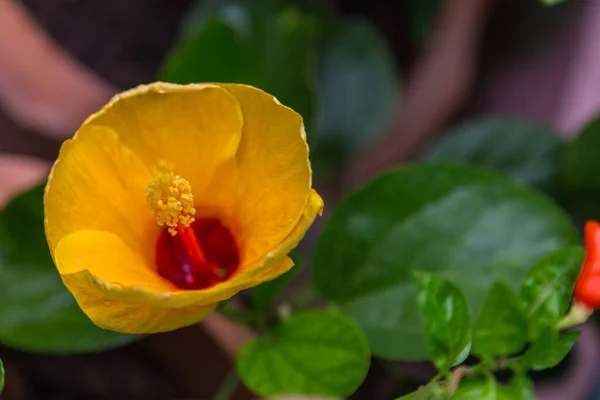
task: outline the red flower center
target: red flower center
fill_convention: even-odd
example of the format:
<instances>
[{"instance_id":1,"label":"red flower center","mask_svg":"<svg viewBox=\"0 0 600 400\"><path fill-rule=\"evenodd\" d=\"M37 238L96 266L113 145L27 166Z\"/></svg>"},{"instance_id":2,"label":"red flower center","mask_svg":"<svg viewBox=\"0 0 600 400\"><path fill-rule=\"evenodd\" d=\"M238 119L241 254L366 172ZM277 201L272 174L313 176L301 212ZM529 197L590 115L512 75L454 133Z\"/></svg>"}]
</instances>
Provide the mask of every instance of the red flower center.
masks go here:
<instances>
[{"instance_id":1,"label":"red flower center","mask_svg":"<svg viewBox=\"0 0 600 400\"><path fill-rule=\"evenodd\" d=\"M216 218L198 218L188 227L177 227L178 234L174 236L165 228L160 234L156 244L156 264L158 273L179 288L192 290L206 288L228 279L237 269L239 265L239 248L231 231Z\"/></svg>"}]
</instances>

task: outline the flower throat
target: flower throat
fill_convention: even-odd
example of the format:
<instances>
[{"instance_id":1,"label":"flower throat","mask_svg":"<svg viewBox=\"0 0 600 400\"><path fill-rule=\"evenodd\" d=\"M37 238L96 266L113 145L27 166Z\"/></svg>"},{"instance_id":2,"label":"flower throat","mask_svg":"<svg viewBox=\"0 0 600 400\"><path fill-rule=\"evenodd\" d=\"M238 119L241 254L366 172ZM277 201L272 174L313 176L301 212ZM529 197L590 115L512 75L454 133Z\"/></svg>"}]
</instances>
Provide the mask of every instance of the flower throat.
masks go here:
<instances>
[{"instance_id":1,"label":"flower throat","mask_svg":"<svg viewBox=\"0 0 600 400\"><path fill-rule=\"evenodd\" d=\"M157 223L164 228L157 239L155 260L158 273L180 289L201 289L209 287L226 280L235 272L239 265L239 250L235 238L230 230L217 218L197 218L191 186L187 180L174 174L165 161L160 161L153 179L147 186L146 199L150 210L155 214Z\"/></svg>"}]
</instances>

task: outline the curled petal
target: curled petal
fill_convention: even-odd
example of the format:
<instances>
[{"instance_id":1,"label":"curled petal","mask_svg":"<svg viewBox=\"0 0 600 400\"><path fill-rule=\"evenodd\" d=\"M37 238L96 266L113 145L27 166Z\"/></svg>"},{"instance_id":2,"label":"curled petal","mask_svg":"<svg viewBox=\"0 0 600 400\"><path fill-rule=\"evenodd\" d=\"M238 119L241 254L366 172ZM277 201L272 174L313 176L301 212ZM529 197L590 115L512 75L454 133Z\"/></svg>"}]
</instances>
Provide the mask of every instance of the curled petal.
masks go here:
<instances>
[{"instance_id":1,"label":"curled petal","mask_svg":"<svg viewBox=\"0 0 600 400\"><path fill-rule=\"evenodd\" d=\"M63 281L75 296L80 307L93 322L101 328L118 332L132 334L146 334L170 331L199 322L214 310L216 304L205 306L191 306L180 308L162 308L145 306L135 303L129 303L107 297L103 291L97 289L97 281L90 273L81 273L62 276Z\"/></svg>"}]
</instances>

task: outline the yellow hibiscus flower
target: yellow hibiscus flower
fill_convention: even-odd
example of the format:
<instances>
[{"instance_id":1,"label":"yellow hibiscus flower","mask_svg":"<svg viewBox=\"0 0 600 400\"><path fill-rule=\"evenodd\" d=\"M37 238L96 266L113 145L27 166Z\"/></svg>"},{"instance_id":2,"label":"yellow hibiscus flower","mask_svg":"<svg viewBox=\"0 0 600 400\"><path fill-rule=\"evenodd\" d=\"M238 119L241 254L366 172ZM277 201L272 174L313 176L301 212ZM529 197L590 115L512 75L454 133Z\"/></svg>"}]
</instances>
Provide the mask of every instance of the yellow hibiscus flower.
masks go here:
<instances>
[{"instance_id":1,"label":"yellow hibiscus flower","mask_svg":"<svg viewBox=\"0 0 600 400\"><path fill-rule=\"evenodd\" d=\"M193 84L184 86L159 82L138 87L115 96L106 106L86 120L72 139L65 142L49 177L45 193L45 228L51 254L64 283L74 296L82 310L100 327L124 333L151 333L171 330L198 322L214 309L216 304L245 289L275 278L289 270L294 264L287 255L299 242L323 207L322 199L311 187L311 172L302 117L270 95L250 86L231 84Z\"/></svg>"}]
</instances>

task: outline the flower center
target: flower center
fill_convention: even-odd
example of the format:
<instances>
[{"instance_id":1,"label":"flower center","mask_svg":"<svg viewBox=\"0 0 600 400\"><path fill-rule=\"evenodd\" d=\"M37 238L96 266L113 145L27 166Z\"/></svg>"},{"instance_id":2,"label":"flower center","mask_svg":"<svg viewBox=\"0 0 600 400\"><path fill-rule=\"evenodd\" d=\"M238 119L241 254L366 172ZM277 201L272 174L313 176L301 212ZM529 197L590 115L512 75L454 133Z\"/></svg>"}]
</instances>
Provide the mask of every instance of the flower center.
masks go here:
<instances>
[{"instance_id":1,"label":"flower center","mask_svg":"<svg viewBox=\"0 0 600 400\"><path fill-rule=\"evenodd\" d=\"M239 250L232 232L217 218L195 218L196 211L190 183L185 179L174 174L164 161L160 161L153 180L147 186L146 197L149 208L155 214L158 225L164 227L156 243L156 259L157 272L178 287L184 289L199 289L206 288L229 278L239 266Z\"/></svg>"}]
</instances>

